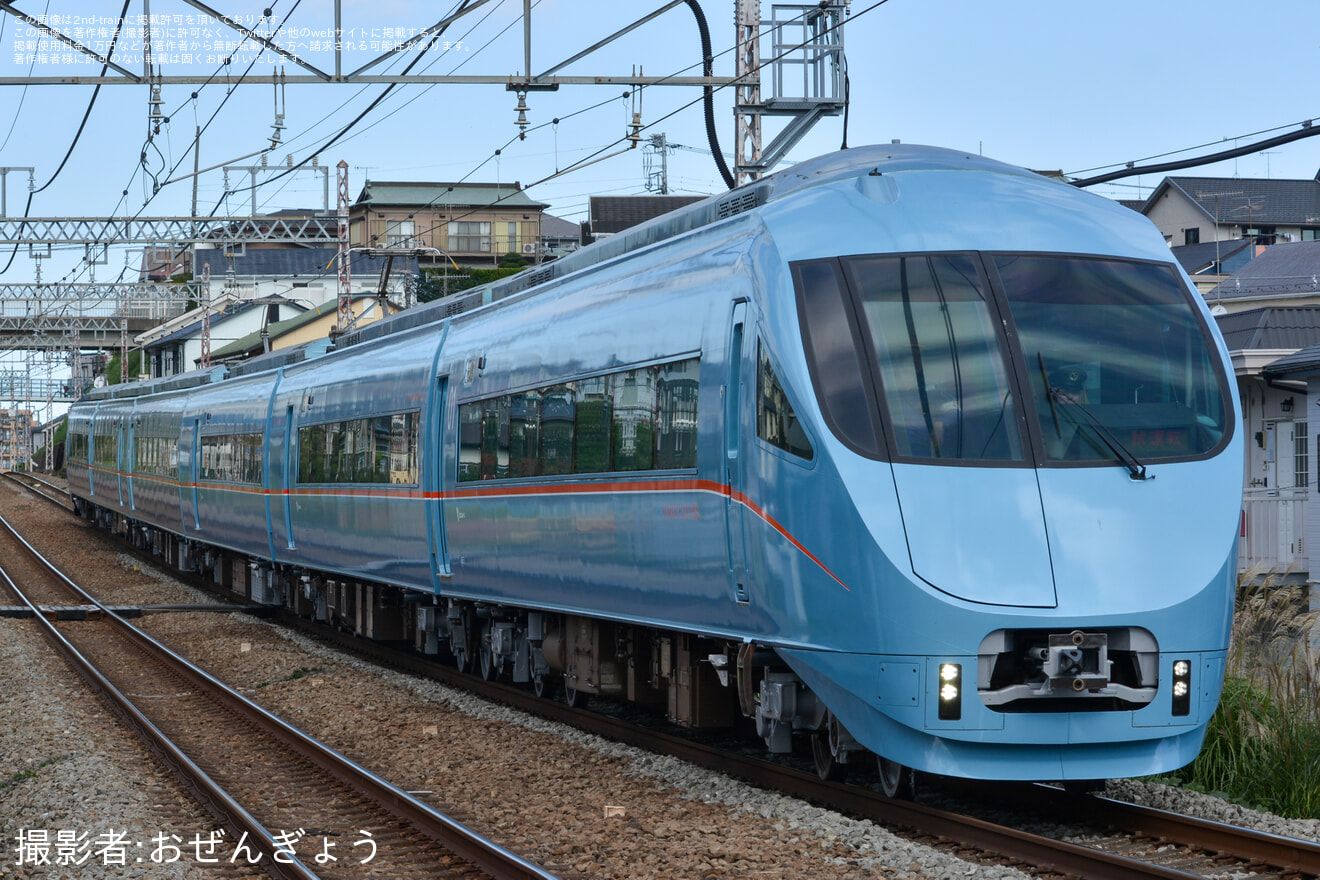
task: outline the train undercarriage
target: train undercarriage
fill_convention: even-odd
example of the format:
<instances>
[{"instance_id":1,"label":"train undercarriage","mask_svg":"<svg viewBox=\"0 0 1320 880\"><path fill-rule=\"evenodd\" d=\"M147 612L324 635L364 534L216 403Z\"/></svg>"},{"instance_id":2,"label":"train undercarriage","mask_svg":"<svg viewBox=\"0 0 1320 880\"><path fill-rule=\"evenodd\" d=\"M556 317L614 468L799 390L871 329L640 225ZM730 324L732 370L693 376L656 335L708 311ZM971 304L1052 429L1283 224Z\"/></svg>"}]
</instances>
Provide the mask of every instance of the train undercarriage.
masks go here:
<instances>
[{"instance_id":1,"label":"train undercarriage","mask_svg":"<svg viewBox=\"0 0 1320 880\"><path fill-rule=\"evenodd\" d=\"M430 595L393 586L279 564L197 542L78 499L78 513L141 551L251 603L276 608L373 640L411 648L429 656L448 655L462 672L531 687L539 697L561 698L574 707L584 706L589 696L628 702L665 715L679 726L708 730L740 728L762 739L771 753L784 754L807 747L819 776L840 781L870 756L770 647L576 615L525 609ZM883 789L892 796L911 797L915 773L881 757L877 760Z\"/></svg>"}]
</instances>

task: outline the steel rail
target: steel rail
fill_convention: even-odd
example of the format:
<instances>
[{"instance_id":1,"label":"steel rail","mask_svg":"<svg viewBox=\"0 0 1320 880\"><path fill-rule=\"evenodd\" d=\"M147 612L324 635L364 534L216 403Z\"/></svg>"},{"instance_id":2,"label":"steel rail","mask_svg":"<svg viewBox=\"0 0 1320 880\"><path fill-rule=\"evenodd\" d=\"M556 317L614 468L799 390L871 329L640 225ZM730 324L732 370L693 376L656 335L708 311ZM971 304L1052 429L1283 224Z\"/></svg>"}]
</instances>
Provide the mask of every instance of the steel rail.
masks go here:
<instances>
[{"instance_id":1,"label":"steel rail","mask_svg":"<svg viewBox=\"0 0 1320 880\"><path fill-rule=\"evenodd\" d=\"M319 880L318 876L290 854L288 863L274 861L277 846L273 835L184 753L161 731L71 643L40 612L39 607L27 597L0 564L0 576L11 590L32 610L46 637L61 655L67 659L95 691L108 701L115 712L143 736L148 746L182 778L199 802L221 822L237 833L245 832L253 838L255 847L271 858L267 868L283 880ZM0 517L0 522L17 537L11 526Z\"/></svg>"},{"instance_id":2,"label":"steel rail","mask_svg":"<svg viewBox=\"0 0 1320 880\"><path fill-rule=\"evenodd\" d=\"M992 794L997 802L1014 804L1049 815L1074 817L1097 825L1116 827L1128 832L1142 833L1174 843L1201 848L1276 868L1286 873L1297 873L1320 877L1320 843L1291 838L1096 795L1076 795L1045 785L996 786ZM965 787L983 794L988 793L988 784L976 783Z\"/></svg>"},{"instance_id":3,"label":"steel rail","mask_svg":"<svg viewBox=\"0 0 1320 880\"><path fill-rule=\"evenodd\" d=\"M0 474L12 482L17 484L30 493L60 507L67 513L72 513L72 496L64 489L46 481L35 477L31 473L7 471ZM27 479L38 483L52 491L59 493L62 497L58 498L28 484Z\"/></svg>"},{"instance_id":4,"label":"steel rail","mask_svg":"<svg viewBox=\"0 0 1320 880\"><path fill-rule=\"evenodd\" d=\"M413 826L451 852L499 880L557 880L556 876L475 832L403 790L386 781L244 697L132 625L81 588L23 538L2 515L0 524L55 576L102 610L106 618L140 647L222 701L229 708L261 728L325 772ZM273 837L157 729L47 621L42 621L62 652L66 653L93 684L144 726L140 728L181 766L189 779L196 779L205 793L216 797L268 850L273 860L277 848ZM303 872L287 875L305 880L315 880L316 875L294 861Z\"/></svg>"}]
</instances>

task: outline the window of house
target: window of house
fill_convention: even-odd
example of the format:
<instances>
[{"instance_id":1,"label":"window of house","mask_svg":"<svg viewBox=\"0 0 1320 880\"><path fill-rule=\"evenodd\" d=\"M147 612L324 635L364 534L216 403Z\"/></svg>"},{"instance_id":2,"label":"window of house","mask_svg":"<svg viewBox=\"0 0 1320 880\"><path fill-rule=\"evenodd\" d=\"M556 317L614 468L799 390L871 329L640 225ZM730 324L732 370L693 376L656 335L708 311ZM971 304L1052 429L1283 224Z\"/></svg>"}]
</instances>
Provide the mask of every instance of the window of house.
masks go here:
<instances>
[{"instance_id":1,"label":"window of house","mask_svg":"<svg viewBox=\"0 0 1320 880\"><path fill-rule=\"evenodd\" d=\"M1260 226L1258 227L1248 227L1244 228L1243 237L1252 240L1254 244L1261 245L1274 245L1278 239L1276 226Z\"/></svg>"},{"instance_id":2,"label":"window of house","mask_svg":"<svg viewBox=\"0 0 1320 880\"><path fill-rule=\"evenodd\" d=\"M412 246L415 233L415 222L411 220L386 220L386 247L407 247Z\"/></svg>"},{"instance_id":3,"label":"window of house","mask_svg":"<svg viewBox=\"0 0 1320 880\"><path fill-rule=\"evenodd\" d=\"M1304 227L1300 229L1301 240L1304 241L1320 240L1320 227Z\"/></svg>"},{"instance_id":4,"label":"window of house","mask_svg":"<svg viewBox=\"0 0 1320 880\"><path fill-rule=\"evenodd\" d=\"M1200 243L1199 231L1200 233L1199 227L1184 229L1184 245L1192 245Z\"/></svg>"},{"instance_id":5,"label":"window of house","mask_svg":"<svg viewBox=\"0 0 1320 880\"><path fill-rule=\"evenodd\" d=\"M1309 460L1308 437L1308 424L1304 421L1294 421L1293 426L1294 448L1294 487L1303 490L1309 485Z\"/></svg>"},{"instance_id":6,"label":"window of house","mask_svg":"<svg viewBox=\"0 0 1320 880\"><path fill-rule=\"evenodd\" d=\"M474 252L489 253L491 249L491 223L487 221L454 221L449 226L451 250L458 252Z\"/></svg>"}]
</instances>

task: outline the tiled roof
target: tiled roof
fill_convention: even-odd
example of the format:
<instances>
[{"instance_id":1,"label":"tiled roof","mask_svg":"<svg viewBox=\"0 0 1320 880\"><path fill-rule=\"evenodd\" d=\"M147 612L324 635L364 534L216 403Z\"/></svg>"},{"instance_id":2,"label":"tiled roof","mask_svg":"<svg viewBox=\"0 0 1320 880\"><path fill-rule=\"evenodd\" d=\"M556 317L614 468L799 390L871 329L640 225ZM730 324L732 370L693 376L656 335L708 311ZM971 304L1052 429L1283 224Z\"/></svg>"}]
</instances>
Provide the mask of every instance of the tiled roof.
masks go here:
<instances>
[{"instance_id":1,"label":"tiled roof","mask_svg":"<svg viewBox=\"0 0 1320 880\"><path fill-rule=\"evenodd\" d=\"M193 310L197 316L192 322L168 335L153 341L146 346L152 348L194 337L201 333L202 328L200 308ZM259 305L252 301L244 301L226 306L221 312L212 315L210 319L210 325L213 330L220 324Z\"/></svg>"},{"instance_id":2,"label":"tiled roof","mask_svg":"<svg viewBox=\"0 0 1320 880\"><path fill-rule=\"evenodd\" d=\"M548 214L543 214L541 220L541 239L568 239L578 240L580 236L580 225Z\"/></svg>"},{"instance_id":3,"label":"tiled roof","mask_svg":"<svg viewBox=\"0 0 1320 880\"><path fill-rule=\"evenodd\" d=\"M290 318L270 324L266 327L268 339L274 340L324 316L337 311L338 302L336 298ZM249 351L261 344L261 330L256 330L210 353L213 360L219 360ZM375 299L371 296L353 296L355 302L365 299Z\"/></svg>"},{"instance_id":4,"label":"tiled roof","mask_svg":"<svg viewBox=\"0 0 1320 880\"><path fill-rule=\"evenodd\" d=\"M275 277L285 279L305 278L310 279L325 278L333 281L337 276L337 248L263 248L249 247L244 254L234 256L232 262L235 276ZM350 265L353 274L378 275L386 263L386 258L367 255L359 252L351 252ZM199 251L198 264L210 262L212 281L228 273L230 260L217 252L212 256L204 256L207 251ZM417 259L409 253L395 258L392 272L417 273Z\"/></svg>"},{"instance_id":5,"label":"tiled roof","mask_svg":"<svg viewBox=\"0 0 1320 880\"><path fill-rule=\"evenodd\" d=\"M639 196L591 196L589 200L589 212L591 232L598 235L616 233L681 207L705 200L707 196Z\"/></svg>"},{"instance_id":6,"label":"tiled roof","mask_svg":"<svg viewBox=\"0 0 1320 880\"><path fill-rule=\"evenodd\" d=\"M1263 371L1266 375L1274 377L1295 376L1302 376L1320 372L1320 341L1268 364Z\"/></svg>"},{"instance_id":7,"label":"tiled roof","mask_svg":"<svg viewBox=\"0 0 1320 880\"><path fill-rule=\"evenodd\" d=\"M1320 226L1320 180L1282 180L1186 177L1167 177L1155 190L1145 204L1144 213L1162 196L1166 188L1175 188L1198 205L1208 218L1224 224L1259 226L1264 225L1287 225Z\"/></svg>"},{"instance_id":8,"label":"tiled roof","mask_svg":"<svg viewBox=\"0 0 1320 880\"><path fill-rule=\"evenodd\" d=\"M364 187L355 204L379 206L434 207L442 210L449 207L458 208L491 207L543 209L549 205L530 198L517 183L487 184L433 182L399 182L369 181Z\"/></svg>"},{"instance_id":9,"label":"tiled roof","mask_svg":"<svg viewBox=\"0 0 1320 880\"><path fill-rule=\"evenodd\" d=\"M1311 293L1320 298L1320 241L1282 242L1270 246L1249 262L1239 268L1235 274L1206 294L1207 301Z\"/></svg>"},{"instance_id":10,"label":"tiled roof","mask_svg":"<svg viewBox=\"0 0 1320 880\"><path fill-rule=\"evenodd\" d=\"M1267 349L1290 350L1300 349L1320 341L1320 306L1290 306L1253 309L1217 316L1216 321L1230 351Z\"/></svg>"},{"instance_id":11,"label":"tiled roof","mask_svg":"<svg viewBox=\"0 0 1320 880\"><path fill-rule=\"evenodd\" d=\"M1171 250L1176 260L1190 276L1211 269L1216 263L1221 263L1240 253L1252 243L1249 239L1224 240L1226 241L1207 242L1191 245L1173 246Z\"/></svg>"}]
</instances>

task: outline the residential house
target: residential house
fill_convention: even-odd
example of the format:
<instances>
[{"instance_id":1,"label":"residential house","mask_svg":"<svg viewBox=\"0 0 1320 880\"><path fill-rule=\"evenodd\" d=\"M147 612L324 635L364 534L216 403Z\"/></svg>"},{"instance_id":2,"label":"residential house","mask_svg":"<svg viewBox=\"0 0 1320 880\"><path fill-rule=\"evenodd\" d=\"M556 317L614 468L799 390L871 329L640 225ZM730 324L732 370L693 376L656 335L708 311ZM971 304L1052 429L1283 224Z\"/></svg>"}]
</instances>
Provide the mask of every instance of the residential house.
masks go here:
<instances>
[{"instance_id":1,"label":"residential house","mask_svg":"<svg viewBox=\"0 0 1320 880\"><path fill-rule=\"evenodd\" d=\"M338 300L328 302L287 319L271 323L212 351L212 363L224 364L248 359L269 352L302 345L312 345L322 341L328 342L338 320ZM397 313L400 309L387 301L374 296L358 295L351 300L355 327L366 326L382 317Z\"/></svg>"},{"instance_id":2,"label":"residential house","mask_svg":"<svg viewBox=\"0 0 1320 880\"><path fill-rule=\"evenodd\" d=\"M1175 245L1170 248L1175 259L1189 276L1202 296L1208 294L1249 261L1255 255L1257 247L1246 239L1214 241L1190 245Z\"/></svg>"},{"instance_id":3,"label":"residential house","mask_svg":"<svg viewBox=\"0 0 1320 880\"><path fill-rule=\"evenodd\" d=\"M1192 245L1206 242L1245 239L1262 246L1287 241L1308 241L1320 239L1320 175L1310 180L1284 180L1188 177L1165 177L1140 209L1160 230L1171 245Z\"/></svg>"},{"instance_id":4,"label":"residential house","mask_svg":"<svg viewBox=\"0 0 1320 880\"><path fill-rule=\"evenodd\" d=\"M133 343L143 351L144 367L150 378L168 377L194 369L202 354L204 330L202 318L204 312L200 307L136 337ZM276 297L242 300L227 294L213 303L209 323L209 343L212 351L265 326L289 318L307 310L306 305Z\"/></svg>"},{"instance_id":5,"label":"residential house","mask_svg":"<svg viewBox=\"0 0 1320 880\"><path fill-rule=\"evenodd\" d=\"M583 245L604 237L615 234L673 210L709 198L703 195L684 196L674 195L633 195L629 196L590 196L589 201L589 219L585 222L581 240Z\"/></svg>"},{"instance_id":6,"label":"residential house","mask_svg":"<svg viewBox=\"0 0 1320 880\"><path fill-rule=\"evenodd\" d=\"M30 451L31 434L37 424L33 413L26 409L0 409L0 471L8 471L22 467L28 459Z\"/></svg>"},{"instance_id":7,"label":"residential house","mask_svg":"<svg viewBox=\"0 0 1320 880\"><path fill-rule=\"evenodd\" d=\"M338 251L337 247L247 245L233 248L199 246L193 254L198 270L209 269L209 295L214 300L228 294L238 299L249 300L276 296L298 301L310 307L338 298ZM387 268L386 293L403 301L417 272L417 259L408 253L391 258L353 251L349 259L350 288L353 293L377 292Z\"/></svg>"},{"instance_id":8,"label":"residential house","mask_svg":"<svg viewBox=\"0 0 1320 880\"><path fill-rule=\"evenodd\" d=\"M401 182L368 181L350 210L350 240L354 247L419 249L418 258L425 267L451 261L477 267L493 267L510 252L537 263L541 238L542 210L549 205L531 199L518 184Z\"/></svg>"},{"instance_id":9,"label":"residential house","mask_svg":"<svg viewBox=\"0 0 1320 880\"><path fill-rule=\"evenodd\" d=\"M1309 560L1307 548L1320 547L1320 506L1320 480L1316 479L1314 472L1320 459L1320 340L1270 364L1264 370L1265 378L1286 391L1298 390L1290 395L1294 402L1291 411L1294 428L1293 468L1296 473L1287 504L1301 508L1301 524L1294 523L1294 540L1300 545L1303 559ZM1311 584L1312 608L1320 608L1320 564L1313 572L1308 565L1299 562L1293 566L1306 575L1307 583ZM1316 435L1313 455L1310 449L1310 435ZM1316 417L1308 416L1311 409L1317 409ZM1307 430L1310 424L1316 425L1318 430Z\"/></svg>"},{"instance_id":10,"label":"residential house","mask_svg":"<svg viewBox=\"0 0 1320 880\"><path fill-rule=\"evenodd\" d=\"M543 213L541 225L541 243L540 252L542 261L556 259L578 249L581 245L581 225Z\"/></svg>"},{"instance_id":11,"label":"residential house","mask_svg":"<svg viewBox=\"0 0 1320 880\"><path fill-rule=\"evenodd\" d=\"M1212 306L1221 306L1228 311L1287 305L1320 304L1320 239L1280 243L1261 248L1257 256L1239 267L1233 275L1204 294L1206 299Z\"/></svg>"},{"instance_id":12,"label":"residential house","mask_svg":"<svg viewBox=\"0 0 1320 880\"><path fill-rule=\"evenodd\" d=\"M1308 415L1308 394L1305 382L1279 374L1275 364L1320 341L1320 305L1266 307L1218 315L1217 320L1231 357L1241 401L1240 425L1245 443L1243 510L1239 551L1239 571L1255 567L1301 579L1309 572L1307 521L1306 501L1315 469L1309 438L1313 432Z\"/></svg>"}]
</instances>

